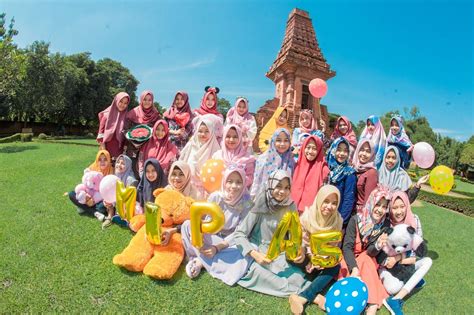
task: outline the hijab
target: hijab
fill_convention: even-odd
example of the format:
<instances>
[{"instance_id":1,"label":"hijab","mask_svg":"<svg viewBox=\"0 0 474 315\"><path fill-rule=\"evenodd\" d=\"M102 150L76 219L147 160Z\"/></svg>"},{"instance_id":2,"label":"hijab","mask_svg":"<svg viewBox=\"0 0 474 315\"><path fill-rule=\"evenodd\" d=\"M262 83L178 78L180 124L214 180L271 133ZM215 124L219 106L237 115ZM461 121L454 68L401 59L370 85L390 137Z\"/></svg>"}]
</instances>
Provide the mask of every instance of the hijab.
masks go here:
<instances>
[{"instance_id":1,"label":"hijab","mask_svg":"<svg viewBox=\"0 0 474 315\"><path fill-rule=\"evenodd\" d=\"M390 217L391 225L394 226L400 224L406 224L413 227L416 231L417 229L417 222L411 208L411 205L407 194L403 191L397 191L392 194L392 197L390 203L390 209L392 209L393 205L398 198L400 198L403 202L405 206L406 211L406 215L404 220L402 222L396 223L391 210L390 211Z\"/></svg>"},{"instance_id":2,"label":"hijab","mask_svg":"<svg viewBox=\"0 0 474 315\"><path fill-rule=\"evenodd\" d=\"M374 164L375 154L374 145L371 140L367 139L361 139L358 144L353 157L352 162L353 166L357 173L362 173L370 169L376 169L375 162ZM366 163L361 163L358 156L360 150L365 143L368 143L371 151L371 155L368 162Z\"/></svg>"},{"instance_id":3,"label":"hijab","mask_svg":"<svg viewBox=\"0 0 474 315\"><path fill-rule=\"evenodd\" d=\"M263 193L258 195L254 206L251 212L258 213L272 213L277 211L283 208L287 208L290 210L294 209L294 203L289 194L288 197L279 202L272 197L273 191L276 187L283 179L287 178L289 182L291 188L291 176L289 172L285 170L278 169L272 172L266 181L263 186Z\"/></svg>"},{"instance_id":4,"label":"hijab","mask_svg":"<svg viewBox=\"0 0 474 315\"><path fill-rule=\"evenodd\" d=\"M375 159L374 161L377 168L379 168L382 163L385 150L386 142L386 135L380 120L378 116L372 115L368 117L367 122L368 124L369 120L376 128L372 134L368 131L367 124L366 125L361 135L360 139L368 139L372 141L374 145Z\"/></svg>"},{"instance_id":5,"label":"hijab","mask_svg":"<svg viewBox=\"0 0 474 315\"><path fill-rule=\"evenodd\" d=\"M401 166L401 161L399 152L397 147L393 146L389 146L386 151L383 160L382 164L379 170L379 183L380 183L386 186L392 191L398 191L396 190L407 191L412 184L412 182L408 174ZM390 171L386 166L385 161L386 157L390 151L394 152L396 156L396 163Z\"/></svg>"},{"instance_id":6,"label":"hijab","mask_svg":"<svg viewBox=\"0 0 474 315\"><path fill-rule=\"evenodd\" d=\"M281 106L277 107L273 115L262 129L260 132L259 137L259 146L260 150L262 153L266 151L268 149L269 145L266 141L270 140L277 129L282 128L287 129L289 132L290 130L287 123L288 119L288 112L286 108L284 107L279 107ZM287 111L287 120L283 126L278 126L277 121L280 115L283 111Z\"/></svg>"},{"instance_id":7,"label":"hijab","mask_svg":"<svg viewBox=\"0 0 474 315\"><path fill-rule=\"evenodd\" d=\"M326 159L328 163L330 171L329 175L330 183L332 184L336 184L350 175L355 173L355 169L350 166L348 161L349 159L349 143L344 137L340 137L335 139L330 148L327 154L327 158ZM348 157L343 163L339 163L336 158L336 153L338 146L342 143L346 143L348 150Z\"/></svg>"},{"instance_id":8,"label":"hijab","mask_svg":"<svg viewBox=\"0 0 474 315\"><path fill-rule=\"evenodd\" d=\"M222 154L223 159L226 166L227 167L234 164L241 165L245 166L246 172L253 174L255 167L255 157L249 154L249 153L243 142L243 137L241 129L236 125L231 124L225 126L223 135L224 135L221 146ZM226 147L225 140L227 134L232 128L236 131L238 138L238 146L234 149L230 149Z\"/></svg>"},{"instance_id":9,"label":"hijab","mask_svg":"<svg viewBox=\"0 0 474 315\"><path fill-rule=\"evenodd\" d=\"M133 185L135 183L136 179L133 172L132 167L132 161L127 155L123 154L122 154L117 157L116 164L121 159L122 159L125 165L125 169L123 173L119 173L115 172L115 175L127 186Z\"/></svg>"},{"instance_id":10,"label":"hijab","mask_svg":"<svg viewBox=\"0 0 474 315\"><path fill-rule=\"evenodd\" d=\"M402 116L398 115L394 115L391 119L391 123L395 120L399 127L399 131L397 134L393 134L391 129L387 138L387 143L391 144L396 143L402 146L403 147L408 148L412 146L412 143L407 134L404 127L403 120Z\"/></svg>"},{"instance_id":11,"label":"hijab","mask_svg":"<svg viewBox=\"0 0 474 315\"><path fill-rule=\"evenodd\" d=\"M164 117L168 119L177 121L180 126L184 128L191 120L192 122L193 114L189 102L189 97L187 93L183 91L178 91L175 96L172 104L168 110L164 112ZM181 95L184 100L184 105L179 110L175 104L177 96Z\"/></svg>"},{"instance_id":12,"label":"hijab","mask_svg":"<svg viewBox=\"0 0 474 315\"><path fill-rule=\"evenodd\" d=\"M160 117L160 113L154 105L154 96L152 92L148 90L146 90L141 93L139 106L135 107L131 111L127 113L127 119L136 124L144 124L152 126ZM152 100L152 106L147 109L144 108L143 105L144 100L147 95L150 95Z\"/></svg>"},{"instance_id":13,"label":"hijab","mask_svg":"<svg viewBox=\"0 0 474 315\"><path fill-rule=\"evenodd\" d=\"M120 147L122 145L124 138L122 132L124 128L124 123L127 113L126 109L120 112L118 109L118 104L123 98L127 97L130 104L130 97L127 93L123 92L119 92L114 98L111 105L104 110L98 114L100 122L104 118L106 119L103 140L104 143L111 141L114 136L118 142Z\"/></svg>"},{"instance_id":14,"label":"hijab","mask_svg":"<svg viewBox=\"0 0 474 315\"><path fill-rule=\"evenodd\" d=\"M158 188L162 188L166 186L166 179L162 168L157 160L153 158L149 158L151 159L146 160L144 164L144 169L142 177L138 186L138 200L141 206L144 207L146 202L153 202L154 198L153 194L154 190ZM146 174L146 169L150 163L155 169L157 173L157 177L155 181L151 182L147 179Z\"/></svg>"},{"instance_id":15,"label":"hijab","mask_svg":"<svg viewBox=\"0 0 474 315\"><path fill-rule=\"evenodd\" d=\"M302 109L299 116L299 126L303 134L304 133L309 133L317 128L316 127L316 126L314 118L311 110L307 109ZM302 120L305 116L306 117L310 119L310 125L308 128L303 125Z\"/></svg>"},{"instance_id":16,"label":"hijab","mask_svg":"<svg viewBox=\"0 0 474 315\"><path fill-rule=\"evenodd\" d=\"M88 167L89 172L90 171L95 171L100 172L105 176L110 175L114 173L114 170L112 166L110 153L106 150L99 150L96 155L95 161ZM109 166L104 170L101 170L99 163L99 159L103 154L106 158Z\"/></svg>"},{"instance_id":17,"label":"hijab","mask_svg":"<svg viewBox=\"0 0 474 315\"><path fill-rule=\"evenodd\" d=\"M386 187L380 185L372 191L366 203L362 209L362 211L358 211L356 215L359 232L362 237L362 241L366 244L373 231L377 231L383 226L386 214L381 218L379 222L375 222L372 217L372 213L374 208L379 201L383 198L390 200L391 196L389 189Z\"/></svg>"},{"instance_id":18,"label":"hijab","mask_svg":"<svg viewBox=\"0 0 474 315\"><path fill-rule=\"evenodd\" d=\"M353 130L352 125L349 119L345 116L341 116L337 119L334 131L331 136L331 139L335 139L340 137L344 137L348 142L351 146L356 147L357 145L357 138L354 131ZM344 121L348 128L348 130L343 135L342 133L339 129L339 123L340 121Z\"/></svg>"},{"instance_id":19,"label":"hijab","mask_svg":"<svg viewBox=\"0 0 474 315\"><path fill-rule=\"evenodd\" d=\"M222 181L221 190L223 197L224 202L230 206L234 206L241 201L244 196L249 196L249 193L247 189L246 177L245 173L243 169L239 167L230 167L225 170L224 173ZM242 189L239 195L232 197L227 194L225 187L227 180L230 176L230 175L234 173L238 173L242 180Z\"/></svg>"},{"instance_id":20,"label":"hijab","mask_svg":"<svg viewBox=\"0 0 474 315\"><path fill-rule=\"evenodd\" d=\"M217 110L218 101L216 88L208 88L203 97L201 101L200 108L196 109L195 111L201 115L210 114L216 115L222 119L223 115ZM214 95L215 103L213 107L212 108L208 108L206 104L206 101L209 95Z\"/></svg>"},{"instance_id":21,"label":"hijab","mask_svg":"<svg viewBox=\"0 0 474 315\"><path fill-rule=\"evenodd\" d=\"M181 193L186 196L193 197L194 197L193 188L191 182L191 170L189 166L186 162L182 161L176 161L171 165L170 170L168 176L168 184L167 188L175 190ZM172 180L171 182L172 173L175 168L177 168L183 172L184 176L184 183L182 188L181 189L177 189L171 184Z\"/></svg>"},{"instance_id":22,"label":"hijab","mask_svg":"<svg viewBox=\"0 0 474 315\"><path fill-rule=\"evenodd\" d=\"M164 120L158 120L153 127L152 136L143 147L143 159L146 160L150 158L156 158L159 162L161 166L162 164L165 168L170 165L170 161L174 159L178 153L178 149L176 147L169 139L169 132L168 123ZM157 138L156 131L160 123L164 128L165 136L161 140Z\"/></svg>"}]
</instances>

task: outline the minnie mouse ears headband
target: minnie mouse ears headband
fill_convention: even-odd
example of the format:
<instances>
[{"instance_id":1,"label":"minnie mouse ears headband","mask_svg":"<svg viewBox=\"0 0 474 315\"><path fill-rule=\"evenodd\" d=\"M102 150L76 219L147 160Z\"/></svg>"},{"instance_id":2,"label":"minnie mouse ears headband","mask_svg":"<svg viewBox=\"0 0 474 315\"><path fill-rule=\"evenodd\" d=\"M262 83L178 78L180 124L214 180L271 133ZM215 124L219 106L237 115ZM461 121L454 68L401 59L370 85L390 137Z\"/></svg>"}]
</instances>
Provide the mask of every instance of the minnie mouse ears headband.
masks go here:
<instances>
[{"instance_id":1,"label":"minnie mouse ears headband","mask_svg":"<svg viewBox=\"0 0 474 315\"><path fill-rule=\"evenodd\" d=\"M216 94L219 93L220 89L217 87L206 86L205 88L205 92L207 92L212 91L216 93Z\"/></svg>"}]
</instances>

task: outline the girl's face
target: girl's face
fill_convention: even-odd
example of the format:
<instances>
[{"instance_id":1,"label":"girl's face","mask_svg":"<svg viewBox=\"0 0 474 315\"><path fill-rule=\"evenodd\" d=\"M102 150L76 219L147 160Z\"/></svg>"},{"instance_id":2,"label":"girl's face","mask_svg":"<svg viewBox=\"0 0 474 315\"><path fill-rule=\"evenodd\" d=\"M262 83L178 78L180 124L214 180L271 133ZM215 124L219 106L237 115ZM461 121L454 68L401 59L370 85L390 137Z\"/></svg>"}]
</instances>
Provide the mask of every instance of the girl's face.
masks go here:
<instances>
[{"instance_id":1,"label":"girl's face","mask_svg":"<svg viewBox=\"0 0 474 315\"><path fill-rule=\"evenodd\" d=\"M344 120L340 119L338 124L338 128L341 134L344 135L345 135L348 130L348 126Z\"/></svg>"},{"instance_id":2,"label":"girl's face","mask_svg":"<svg viewBox=\"0 0 474 315\"><path fill-rule=\"evenodd\" d=\"M369 120L367 120L367 129L370 134L373 134L375 130L375 125Z\"/></svg>"},{"instance_id":3,"label":"girl's face","mask_svg":"<svg viewBox=\"0 0 474 315\"><path fill-rule=\"evenodd\" d=\"M126 110L127 107L129 102L129 98L127 97L123 97L119 102L117 105L118 110L121 112L125 110Z\"/></svg>"},{"instance_id":4,"label":"girl's face","mask_svg":"<svg viewBox=\"0 0 474 315\"><path fill-rule=\"evenodd\" d=\"M392 170L395 166L397 162L397 158L395 152L392 150L390 150L387 154L385 158L385 164L388 170Z\"/></svg>"},{"instance_id":5,"label":"girl's face","mask_svg":"<svg viewBox=\"0 0 474 315\"><path fill-rule=\"evenodd\" d=\"M290 186L290 182L288 178L284 178L279 182L273 190L272 195L272 196L277 202L281 202L283 201L289 196L291 187Z\"/></svg>"},{"instance_id":6,"label":"girl's face","mask_svg":"<svg viewBox=\"0 0 474 315\"><path fill-rule=\"evenodd\" d=\"M148 109L153 105L152 98L150 94L148 94L144 97L143 102L143 107L144 109Z\"/></svg>"},{"instance_id":7,"label":"girl's face","mask_svg":"<svg viewBox=\"0 0 474 315\"><path fill-rule=\"evenodd\" d=\"M405 204L401 198L397 198L393 204L390 210L392 214L392 216L395 221L395 223L399 223L403 222L406 216L406 213L407 209Z\"/></svg>"},{"instance_id":8,"label":"girl's face","mask_svg":"<svg viewBox=\"0 0 474 315\"><path fill-rule=\"evenodd\" d=\"M276 151L281 154L285 153L290 147L290 141L286 133L282 132L277 136L275 143Z\"/></svg>"},{"instance_id":9,"label":"girl's face","mask_svg":"<svg viewBox=\"0 0 474 315\"><path fill-rule=\"evenodd\" d=\"M336 210L337 212L337 207L338 199L337 194L333 193L326 197L326 198L323 202L320 210L323 217L328 217L332 215Z\"/></svg>"},{"instance_id":10,"label":"girl's face","mask_svg":"<svg viewBox=\"0 0 474 315\"><path fill-rule=\"evenodd\" d=\"M397 121L396 119L392 119L391 122L391 130L392 134L397 135L400 131L400 126L399 126Z\"/></svg>"},{"instance_id":11,"label":"girl's face","mask_svg":"<svg viewBox=\"0 0 474 315\"><path fill-rule=\"evenodd\" d=\"M312 138L306 145L304 153L307 160L310 161L310 162L315 160L317 156L318 153L316 143Z\"/></svg>"},{"instance_id":12,"label":"girl's face","mask_svg":"<svg viewBox=\"0 0 474 315\"><path fill-rule=\"evenodd\" d=\"M156 170L154 166L150 163L146 166L145 173L146 177L149 182L153 182L157 179L158 175Z\"/></svg>"},{"instance_id":13,"label":"girl's face","mask_svg":"<svg viewBox=\"0 0 474 315\"><path fill-rule=\"evenodd\" d=\"M210 138L211 137L210 132L207 126L203 123L202 122L198 130L198 139L201 144L203 144L207 142Z\"/></svg>"},{"instance_id":14,"label":"girl's face","mask_svg":"<svg viewBox=\"0 0 474 315\"><path fill-rule=\"evenodd\" d=\"M117 160L115 164L115 173L117 173L121 174L125 172L126 166L125 162L123 158L121 158Z\"/></svg>"},{"instance_id":15,"label":"girl's face","mask_svg":"<svg viewBox=\"0 0 474 315\"><path fill-rule=\"evenodd\" d=\"M173 172L172 170L170 178L171 182L172 183L170 183L175 189L180 190L182 189L185 183L185 175L183 171L178 167L174 167Z\"/></svg>"},{"instance_id":16,"label":"girl's face","mask_svg":"<svg viewBox=\"0 0 474 315\"><path fill-rule=\"evenodd\" d=\"M287 120L287 111L285 110L283 110L279 116L277 120L277 124L281 126L286 124Z\"/></svg>"},{"instance_id":17,"label":"girl's face","mask_svg":"<svg viewBox=\"0 0 474 315\"><path fill-rule=\"evenodd\" d=\"M175 99L175 103L174 103L177 108L180 109L185 105L184 97L181 94L177 94L177 95Z\"/></svg>"},{"instance_id":18,"label":"girl's face","mask_svg":"<svg viewBox=\"0 0 474 315\"><path fill-rule=\"evenodd\" d=\"M237 172L232 172L228 177L224 185L224 189L228 197L229 196L231 200L237 196L239 196L243 189L243 181L241 175Z\"/></svg>"},{"instance_id":19,"label":"girl's face","mask_svg":"<svg viewBox=\"0 0 474 315\"><path fill-rule=\"evenodd\" d=\"M384 198L381 198L373 208L371 216L373 220L377 223L378 223L381 221L385 214L387 209L388 204L388 200Z\"/></svg>"},{"instance_id":20,"label":"girl's face","mask_svg":"<svg viewBox=\"0 0 474 315\"><path fill-rule=\"evenodd\" d=\"M349 155L349 150L347 144L343 142L340 142L336 150L335 156L338 163L342 163L346 161Z\"/></svg>"},{"instance_id":21,"label":"girl's face","mask_svg":"<svg viewBox=\"0 0 474 315\"><path fill-rule=\"evenodd\" d=\"M102 170L104 170L109 167L109 163L106 156L103 154L101 154L99 158L99 168Z\"/></svg>"},{"instance_id":22,"label":"girl's face","mask_svg":"<svg viewBox=\"0 0 474 315\"><path fill-rule=\"evenodd\" d=\"M244 101L242 100L241 100L238 105L237 108L237 113L242 116L246 113L247 109L247 107Z\"/></svg>"},{"instance_id":23,"label":"girl's face","mask_svg":"<svg viewBox=\"0 0 474 315\"><path fill-rule=\"evenodd\" d=\"M303 115L301 119L301 121L302 125L306 128L310 128L311 126L311 117L310 117L307 115Z\"/></svg>"},{"instance_id":24,"label":"girl's face","mask_svg":"<svg viewBox=\"0 0 474 315\"><path fill-rule=\"evenodd\" d=\"M160 123L157 127L155 133L155 134L158 139L158 140L162 140L165 136L166 132L165 134L165 129L164 125Z\"/></svg>"},{"instance_id":25,"label":"girl's face","mask_svg":"<svg viewBox=\"0 0 474 315\"><path fill-rule=\"evenodd\" d=\"M215 97L212 93L207 96L205 104L207 108L211 109L212 108L215 106Z\"/></svg>"},{"instance_id":26,"label":"girl's face","mask_svg":"<svg viewBox=\"0 0 474 315\"><path fill-rule=\"evenodd\" d=\"M360 163L364 164L369 162L371 155L371 150L370 146L366 141L361 147L359 150L358 156Z\"/></svg>"},{"instance_id":27,"label":"girl's face","mask_svg":"<svg viewBox=\"0 0 474 315\"><path fill-rule=\"evenodd\" d=\"M239 143L239 140L237 132L235 129L236 128L230 128L226 135L225 140L225 144L228 149L232 150L236 149Z\"/></svg>"}]
</instances>

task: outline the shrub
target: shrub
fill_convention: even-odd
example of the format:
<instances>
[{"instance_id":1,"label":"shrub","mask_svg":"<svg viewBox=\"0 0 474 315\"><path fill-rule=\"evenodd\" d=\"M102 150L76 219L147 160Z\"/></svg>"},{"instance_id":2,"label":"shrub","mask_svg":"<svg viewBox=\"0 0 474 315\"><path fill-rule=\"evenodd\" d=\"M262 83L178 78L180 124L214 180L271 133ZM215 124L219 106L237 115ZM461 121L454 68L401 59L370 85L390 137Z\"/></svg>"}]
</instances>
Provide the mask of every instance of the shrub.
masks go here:
<instances>
[{"instance_id":1,"label":"shrub","mask_svg":"<svg viewBox=\"0 0 474 315\"><path fill-rule=\"evenodd\" d=\"M41 132L38 136L38 139L43 140L49 139L48 138L48 136L46 134L42 133Z\"/></svg>"},{"instance_id":2,"label":"shrub","mask_svg":"<svg viewBox=\"0 0 474 315\"><path fill-rule=\"evenodd\" d=\"M474 199L463 199L450 196L440 195L420 190L418 197L419 199L436 205L442 207L450 209L464 214L468 216L474 217Z\"/></svg>"},{"instance_id":3,"label":"shrub","mask_svg":"<svg viewBox=\"0 0 474 315\"><path fill-rule=\"evenodd\" d=\"M0 143L5 143L16 142L21 140L21 135L22 134L18 133L11 136L3 138L0 138Z\"/></svg>"},{"instance_id":4,"label":"shrub","mask_svg":"<svg viewBox=\"0 0 474 315\"><path fill-rule=\"evenodd\" d=\"M95 134L94 134L90 132L89 131L86 135L87 138L91 139L95 139L96 138Z\"/></svg>"},{"instance_id":5,"label":"shrub","mask_svg":"<svg viewBox=\"0 0 474 315\"><path fill-rule=\"evenodd\" d=\"M20 137L20 140L23 142L31 142L33 138L33 134L31 133L22 133Z\"/></svg>"}]
</instances>

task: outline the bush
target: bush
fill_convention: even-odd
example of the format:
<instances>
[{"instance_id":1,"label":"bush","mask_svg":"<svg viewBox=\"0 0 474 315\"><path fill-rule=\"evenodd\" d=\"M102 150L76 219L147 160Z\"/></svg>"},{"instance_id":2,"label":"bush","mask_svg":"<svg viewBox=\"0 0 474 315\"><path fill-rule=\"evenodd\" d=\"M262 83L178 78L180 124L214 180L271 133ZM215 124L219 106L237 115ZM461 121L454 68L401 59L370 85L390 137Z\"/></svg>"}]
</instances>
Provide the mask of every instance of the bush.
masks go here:
<instances>
[{"instance_id":1,"label":"bush","mask_svg":"<svg viewBox=\"0 0 474 315\"><path fill-rule=\"evenodd\" d=\"M0 143L5 143L16 142L21 140L21 135L22 134L18 133L11 136L3 138L0 138Z\"/></svg>"},{"instance_id":2,"label":"bush","mask_svg":"<svg viewBox=\"0 0 474 315\"><path fill-rule=\"evenodd\" d=\"M31 142L33 138L33 133L22 133L20 138L21 142Z\"/></svg>"},{"instance_id":3,"label":"bush","mask_svg":"<svg viewBox=\"0 0 474 315\"><path fill-rule=\"evenodd\" d=\"M86 134L86 137L90 139L95 139L96 138L95 134L94 134L90 132Z\"/></svg>"},{"instance_id":4,"label":"bush","mask_svg":"<svg viewBox=\"0 0 474 315\"><path fill-rule=\"evenodd\" d=\"M49 139L48 138L48 136L46 134L42 133L41 132L38 136L38 139L43 140Z\"/></svg>"},{"instance_id":5,"label":"bush","mask_svg":"<svg viewBox=\"0 0 474 315\"><path fill-rule=\"evenodd\" d=\"M450 209L464 214L468 216L474 217L474 199L463 199L449 196L439 195L432 193L420 190L418 197L419 199L436 205L442 207Z\"/></svg>"}]
</instances>

